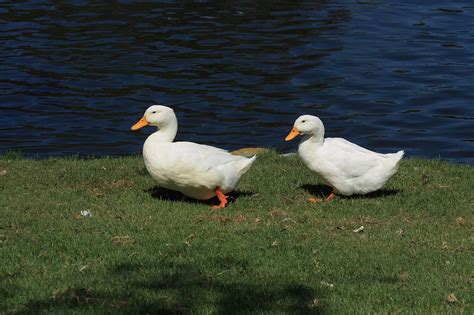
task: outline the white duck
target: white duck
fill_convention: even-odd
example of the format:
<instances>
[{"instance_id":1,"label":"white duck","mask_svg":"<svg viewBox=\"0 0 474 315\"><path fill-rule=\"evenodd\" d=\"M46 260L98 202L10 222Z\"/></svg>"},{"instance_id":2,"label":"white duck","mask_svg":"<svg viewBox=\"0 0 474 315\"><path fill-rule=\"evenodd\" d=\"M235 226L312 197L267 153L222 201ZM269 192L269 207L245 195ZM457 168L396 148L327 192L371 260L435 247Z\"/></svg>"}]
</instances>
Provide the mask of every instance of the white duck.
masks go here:
<instances>
[{"instance_id":1,"label":"white duck","mask_svg":"<svg viewBox=\"0 0 474 315\"><path fill-rule=\"evenodd\" d=\"M150 174L157 182L159 186L180 192L195 199L204 200L217 196L221 203L215 208L224 208L228 201L225 194L235 189L241 177L250 168L256 157L248 158L233 155L226 151L215 147L188 142L173 142L177 132L178 126L177 119L173 109L160 105L153 105L146 110L143 117L130 128L136 130L149 125L157 127L159 130L150 135L146 140L143 147L143 155L146 168Z\"/></svg>"},{"instance_id":2,"label":"white duck","mask_svg":"<svg viewBox=\"0 0 474 315\"><path fill-rule=\"evenodd\" d=\"M292 130L284 140L289 141L301 134L304 136L299 145L298 152L300 157L308 168L322 177L326 183L332 186L333 190L326 200L328 201L335 197L336 192L343 195L364 194L375 191L381 188L398 170L400 161L404 155L404 151L400 151L396 153L384 154L374 152L361 147L342 138L324 138L324 134L325 130L322 122L318 117L310 115L302 115L295 122Z\"/></svg>"}]
</instances>

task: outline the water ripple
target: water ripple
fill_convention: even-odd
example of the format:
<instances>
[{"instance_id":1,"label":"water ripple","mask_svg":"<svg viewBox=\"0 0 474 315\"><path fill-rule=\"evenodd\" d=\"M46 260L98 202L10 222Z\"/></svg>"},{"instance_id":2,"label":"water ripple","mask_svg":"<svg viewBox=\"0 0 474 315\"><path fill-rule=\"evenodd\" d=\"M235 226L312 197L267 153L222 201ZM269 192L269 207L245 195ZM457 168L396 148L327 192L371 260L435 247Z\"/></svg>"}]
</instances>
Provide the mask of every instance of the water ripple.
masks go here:
<instances>
[{"instance_id":1,"label":"water ripple","mask_svg":"<svg viewBox=\"0 0 474 315\"><path fill-rule=\"evenodd\" d=\"M217 145L229 149L245 146L271 146L283 151L295 150L295 143L284 143L283 138L299 113L318 114L325 122L328 136L344 137L375 150L386 152L404 149L412 156L438 157L460 162L474 163L473 93L471 79L474 68L474 8L467 0L441 5L424 1L407 2L396 0L387 2L341 1L254 1L223 2L207 1L176 3L164 1L143 3L119 2L112 4L97 2L52 3L44 1L3 2L0 11L0 123L0 152L21 149L25 154L44 156L73 154L88 155L119 155L139 152L144 139L151 130L133 133L128 130L149 104L160 103L175 107L180 123L179 140L188 140Z\"/></svg>"}]
</instances>

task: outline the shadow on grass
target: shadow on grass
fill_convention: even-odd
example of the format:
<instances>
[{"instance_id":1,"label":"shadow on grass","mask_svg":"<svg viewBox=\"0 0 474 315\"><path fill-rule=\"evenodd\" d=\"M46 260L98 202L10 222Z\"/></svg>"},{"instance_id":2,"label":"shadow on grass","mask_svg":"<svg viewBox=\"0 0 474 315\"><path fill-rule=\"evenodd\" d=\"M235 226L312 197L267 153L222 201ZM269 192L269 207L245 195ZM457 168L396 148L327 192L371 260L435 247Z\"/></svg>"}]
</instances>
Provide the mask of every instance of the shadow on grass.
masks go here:
<instances>
[{"instance_id":1,"label":"shadow on grass","mask_svg":"<svg viewBox=\"0 0 474 315\"><path fill-rule=\"evenodd\" d=\"M395 195L401 192L400 190L396 189L387 189L383 188L381 189L367 194L361 195L357 195L345 196L337 194L337 198L350 199L369 199L380 198ZM325 185L319 185L305 184L299 187L307 191L312 195L319 198L325 198L329 196L332 191L332 187Z\"/></svg>"},{"instance_id":2,"label":"shadow on grass","mask_svg":"<svg viewBox=\"0 0 474 315\"><path fill-rule=\"evenodd\" d=\"M236 260L230 256L209 261L204 267L194 263L184 263L172 258L154 263L123 263L109 270L109 274L104 275L110 285L105 290L81 288L67 288L48 299L28 302L17 314L31 314L46 310L56 312L67 311L108 312L162 314L191 313L261 313L320 314L325 312L324 297L313 288L288 279L283 275L269 275L256 277L250 263L244 260Z\"/></svg>"},{"instance_id":3,"label":"shadow on grass","mask_svg":"<svg viewBox=\"0 0 474 315\"><path fill-rule=\"evenodd\" d=\"M0 283L3 283L0 287L0 310L6 310L6 306L5 302L10 299L15 297L15 293L19 292L19 287L13 284L9 281L8 280L18 277L17 275L13 275L5 273L5 274L0 275ZM0 311L0 314L4 314L2 313L4 312Z\"/></svg>"},{"instance_id":4,"label":"shadow on grass","mask_svg":"<svg viewBox=\"0 0 474 315\"><path fill-rule=\"evenodd\" d=\"M179 192L156 186L153 187L145 190L143 190L154 198L162 200L174 201L178 201L196 204L196 203L201 204L215 205L219 204L217 197L215 197L209 200L197 200L186 196ZM254 195L254 193L247 191L241 191L237 190L229 193L228 196L229 196L228 200L230 204L240 197L246 197Z\"/></svg>"}]
</instances>

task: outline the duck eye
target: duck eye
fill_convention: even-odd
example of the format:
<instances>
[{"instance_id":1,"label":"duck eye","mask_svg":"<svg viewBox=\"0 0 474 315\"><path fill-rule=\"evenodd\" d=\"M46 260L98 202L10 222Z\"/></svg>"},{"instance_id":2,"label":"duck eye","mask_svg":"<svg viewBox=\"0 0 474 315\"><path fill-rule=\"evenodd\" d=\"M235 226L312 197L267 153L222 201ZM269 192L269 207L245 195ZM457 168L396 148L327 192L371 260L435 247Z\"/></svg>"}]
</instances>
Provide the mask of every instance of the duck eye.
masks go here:
<instances>
[{"instance_id":1,"label":"duck eye","mask_svg":"<svg viewBox=\"0 0 474 315\"><path fill-rule=\"evenodd\" d=\"M306 121L307 120L303 120L302 123L305 123Z\"/></svg>"},{"instance_id":2,"label":"duck eye","mask_svg":"<svg viewBox=\"0 0 474 315\"><path fill-rule=\"evenodd\" d=\"M156 111L153 111L152 114L156 114Z\"/></svg>"}]
</instances>

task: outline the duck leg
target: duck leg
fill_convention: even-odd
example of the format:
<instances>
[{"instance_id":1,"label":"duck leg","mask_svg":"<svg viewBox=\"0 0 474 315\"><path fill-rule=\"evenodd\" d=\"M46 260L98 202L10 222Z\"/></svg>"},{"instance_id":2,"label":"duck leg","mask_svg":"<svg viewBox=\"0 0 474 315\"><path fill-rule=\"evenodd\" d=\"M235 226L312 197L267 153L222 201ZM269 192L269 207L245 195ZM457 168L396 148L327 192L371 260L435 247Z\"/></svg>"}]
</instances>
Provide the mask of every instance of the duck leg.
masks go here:
<instances>
[{"instance_id":1,"label":"duck leg","mask_svg":"<svg viewBox=\"0 0 474 315\"><path fill-rule=\"evenodd\" d=\"M220 209L220 208L224 208L228 202L227 199L227 195L226 197L222 191L221 191L219 187L218 186L215 190L215 192L220 202L220 204L216 206L213 206L213 208Z\"/></svg>"},{"instance_id":2,"label":"duck leg","mask_svg":"<svg viewBox=\"0 0 474 315\"><path fill-rule=\"evenodd\" d=\"M323 199L314 197L307 198L308 202L314 203L318 203L323 202ZM325 201L328 202L336 198L334 187L332 191L330 194L326 199L325 197Z\"/></svg>"},{"instance_id":3,"label":"duck leg","mask_svg":"<svg viewBox=\"0 0 474 315\"><path fill-rule=\"evenodd\" d=\"M326 202L330 201L336 197L334 188L333 190L330 194L325 200L326 200Z\"/></svg>"}]
</instances>

